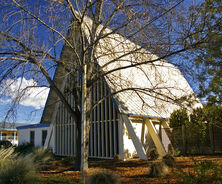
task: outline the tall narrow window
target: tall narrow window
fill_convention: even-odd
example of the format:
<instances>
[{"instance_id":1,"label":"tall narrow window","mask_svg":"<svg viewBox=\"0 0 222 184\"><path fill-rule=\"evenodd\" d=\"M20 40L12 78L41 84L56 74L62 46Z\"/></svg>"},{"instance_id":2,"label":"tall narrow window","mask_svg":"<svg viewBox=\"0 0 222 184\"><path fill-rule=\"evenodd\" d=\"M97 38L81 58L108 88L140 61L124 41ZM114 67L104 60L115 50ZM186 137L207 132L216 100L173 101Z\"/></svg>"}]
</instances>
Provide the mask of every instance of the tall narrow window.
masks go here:
<instances>
[{"instance_id":1,"label":"tall narrow window","mask_svg":"<svg viewBox=\"0 0 222 184\"><path fill-rule=\"evenodd\" d=\"M30 131L30 142L34 147L35 143L35 131Z\"/></svg>"},{"instance_id":2,"label":"tall narrow window","mask_svg":"<svg viewBox=\"0 0 222 184\"><path fill-rule=\"evenodd\" d=\"M42 146L44 146L47 135L47 130L42 130Z\"/></svg>"}]
</instances>

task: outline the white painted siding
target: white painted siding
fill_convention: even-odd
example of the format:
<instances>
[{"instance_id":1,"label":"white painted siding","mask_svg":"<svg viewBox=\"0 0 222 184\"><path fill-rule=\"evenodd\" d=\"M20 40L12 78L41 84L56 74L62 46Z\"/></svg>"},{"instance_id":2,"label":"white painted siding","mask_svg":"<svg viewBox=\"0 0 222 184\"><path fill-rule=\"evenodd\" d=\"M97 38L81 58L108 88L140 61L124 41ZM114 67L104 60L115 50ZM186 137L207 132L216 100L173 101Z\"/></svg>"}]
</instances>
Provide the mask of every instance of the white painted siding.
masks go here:
<instances>
[{"instance_id":1,"label":"white painted siding","mask_svg":"<svg viewBox=\"0 0 222 184\"><path fill-rule=\"evenodd\" d=\"M37 147L43 147L42 144L42 131L45 130L47 131L47 136L49 133L50 127L39 127L37 128L29 128L19 129L18 132L18 145L20 145L26 143L30 143L30 132L33 131L35 132L34 146ZM51 147L54 151L54 146L55 136L53 132L52 138L50 142L50 149Z\"/></svg>"},{"instance_id":2,"label":"white painted siding","mask_svg":"<svg viewBox=\"0 0 222 184\"><path fill-rule=\"evenodd\" d=\"M124 148L125 158L131 158L137 156L136 150L131 138L128 133L126 128L124 124L124 133L123 140ZM132 123L132 125L136 134L139 139L140 140L141 140L140 136L141 136L142 127L142 123Z\"/></svg>"},{"instance_id":3,"label":"white painted siding","mask_svg":"<svg viewBox=\"0 0 222 184\"><path fill-rule=\"evenodd\" d=\"M124 124L124 128L123 141L124 147L125 159L129 158L136 157L138 156L134 145L132 140L128 133L126 128ZM144 143L142 143L146 152L147 156L151 149L155 147L155 145L146 126L145 125L144 134ZM161 129L162 135L161 137L162 143L167 153L168 151L168 147L170 143L170 141L164 129L163 128ZM133 122L132 125L135 132L135 133L141 142L142 142L141 138L142 128L142 123L137 123ZM160 126L159 124L155 124L155 128L159 135ZM156 123L158 123L157 121Z\"/></svg>"},{"instance_id":4,"label":"white painted siding","mask_svg":"<svg viewBox=\"0 0 222 184\"><path fill-rule=\"evenodd\" d=\"M19 129L18 132L18 145L24 144L25 143L29 143L30 139L30 129Z\"/></svg>"}]
</instances>

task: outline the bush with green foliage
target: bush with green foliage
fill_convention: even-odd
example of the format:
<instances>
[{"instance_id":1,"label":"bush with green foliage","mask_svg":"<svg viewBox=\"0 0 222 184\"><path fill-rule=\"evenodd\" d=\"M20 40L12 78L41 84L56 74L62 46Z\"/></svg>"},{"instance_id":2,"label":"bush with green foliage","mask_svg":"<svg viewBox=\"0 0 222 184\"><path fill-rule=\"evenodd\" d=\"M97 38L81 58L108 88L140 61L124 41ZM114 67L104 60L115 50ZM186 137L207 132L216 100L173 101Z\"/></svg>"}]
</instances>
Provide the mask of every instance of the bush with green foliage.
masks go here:
<instances>
[{"instance_id":1,"label":"bush with green foliage","mask_svg":"<svg viewBox=\"0 0 222 184\"><path fill-rule=\"evenodd\" d=\"M206 121L210 124L213 124L217 126L222 127L222 106L220 105L213 105L211 106L204 106L204 112L206 117Z\"/></svg>"},{"instance_id":2,"label":"bush with green foliage","mask_svg":"<svg viewBox=\"0 0 222 184\"><path fill-rule=\"evenodd\" d=\"M33 152L34 148L33 144L29 143L26 143L22 144L16 147L15 149L15 153L17 153L19 155L25 155Z\"/></svg>"},{"instance_id":3,"label":"bush with green foliage","mask_svg":"<svg viewBox=\"0 0 222 184\"><path fill-rule=\"evenodd\" d=\"M218 105L216 106L209 106L203 105L203 108L198 107L200 108L193 109L192 113L188 115L188 114L185 109L180 109L173 112L170 117L170 122L169 124L171 128L173 128L171 139L171 142L175 149L176 150L177 148L181 149L180 145L182 144L182 140L180 136L182 131L185 133L185 138L186 138L184 146L189 145L189 150L185 150L184 154L185 153L192 153L190 154L196 153L201 154L205 151L204 147L209 144L210 139L209 136L206 136L210 127L210 125L213 125L218 127L222 127L222 107ZM181 125L185 125L185 131L184 131L180 129ZM171 149L171 154L175 155L172 153L173 149Z\"/></svg>"},{"instance_id":4,"label":"bush with green foliage","mask_svg":"<svg viewBox=\"0 0 222 184\"><path fill-rule=\"evenodd\" d=\"M170 120L169 126L172 128L174 127L178 127L184 125L186 125L189 121L189 117L186 110L184 109L177 109L179 110L175 110L171 115L169 120Z\"/></svg>"},{"instance_id":5,"label":"bush with green foliage","mask_svg":"<svg viewBox=\"0 0 222 184\"><path fill-rule=\"evenodd\" d=\"M193 109L193 111L190 115L190 121L186 126L186 127L189 131L191 135L192 134L198 133L201 137L201 141L204 141L206 134L207 127L207 123L206 110L205 108L195 108L197 109Z\"/></svg>"},{"instance_id":6,"label":"bush with green foliage","mask_svg":"<svg viewBox=\"0 0 222 184\"><path fill-rule=\"evenodd\" d=\"M193 111L190 115L190 122L196 124L201 124L206 121L205 109L200 107L193 109Z\"/></svg>"},{"instance_id":7,"label":"bush with green foliage","mask_svg":"<svg viewBox=\"0 0 222 184\"><path fill-rule=\"evenodd\" d=\"M210 161L204 160L206 161L200 161L198 162L194 161L193 172L191 172L187 173L181 170L179 173L177 173L178 176L181 180L180 184L221 184L222 182L222 169L216 162Z\"/></svg>"},{"instance_id":8,"label":"bush with green foliage","mask_svg":"<svg viewBox=\"0 0 222 184\"><path fill-rule=\"evenodd\" d=\"M186 110L184 109L175 110L171 115L169 121L170 119L170 123L169 124L171 128L176 127L178 127L182 125L186 125L186 127L191 127L195 125L202 126L207 124L211 124L216 125L222 127L222 106L220 105L210 105L212 106L203 105L203 108L198 107L200 108L193 109L192 113L188 116L188 114ZM202 127L203 129L206 127Z\"/></svg>"}]
</instances>

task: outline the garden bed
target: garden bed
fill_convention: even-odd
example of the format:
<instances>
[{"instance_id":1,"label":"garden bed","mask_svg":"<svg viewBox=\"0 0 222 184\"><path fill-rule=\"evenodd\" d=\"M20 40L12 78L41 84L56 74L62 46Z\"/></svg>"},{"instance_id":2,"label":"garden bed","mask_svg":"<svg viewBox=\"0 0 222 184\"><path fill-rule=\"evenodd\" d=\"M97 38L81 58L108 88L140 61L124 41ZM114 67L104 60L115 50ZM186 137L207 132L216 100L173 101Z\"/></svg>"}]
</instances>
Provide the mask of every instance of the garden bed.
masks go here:
<instances>
[{"instance_id":1,"label":"garden bed","mask_svg":"<svg viewBox=\"0 0 222 184\"><path fill-rule=\"evenodd\" d=\"M123 184L147 184L145 183L159 184L178 183L179 178L175 175L176 170L182 170L186 172L192 172L192 165L194 164L193 159L197 161L209 160L218 162L219 165L222 166L222 155L215 156L205 156L183 157L177 157L176 160L175 169L171 170L169 175L164 177L160 177L154 178L149 177L149 173L150 167L153 162L151 161L143 161L135 159L130 160L126 161L101 160L89 160L89 171L88 175L98 172L109 172L113 173L118 176ZM60 159L56 160L50 162L40 173L41 179L44 183L48 184L59 183L72 183L74 184L79 182L82 174L78 171L73 171L72 164L66 163L66 164Z\"/></svg>"}]
</instances>

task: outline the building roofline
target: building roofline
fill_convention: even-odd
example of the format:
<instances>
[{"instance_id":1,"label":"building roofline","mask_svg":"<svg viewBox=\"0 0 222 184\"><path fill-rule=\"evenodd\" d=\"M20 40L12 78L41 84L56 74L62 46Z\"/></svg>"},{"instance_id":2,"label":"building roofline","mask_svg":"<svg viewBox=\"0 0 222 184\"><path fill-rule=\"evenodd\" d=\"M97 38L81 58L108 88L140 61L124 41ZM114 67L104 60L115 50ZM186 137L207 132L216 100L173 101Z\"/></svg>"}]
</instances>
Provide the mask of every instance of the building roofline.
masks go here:
<instances>
[{"instance_id":1,"label":"building roofline","mask_svg":"<svg viewBox=\"0 0 222 184\"><path fill-rule=\"evenodd\" d=\"M41 123L37 124L34 124L22 126L15 127L19 130L20 129L22 129L35 128L39 128L50 127L50 124L48 123Z\"/></svg>"},{"instance_id":2,"label":"building roofline","mask_svg":"<svg viewBox=\"0 0 222 184\"><path fill-rule=\"evenodd\" d=\"M166 120L170 118L160 117L150 116L146 115L142 115L129 113L119 113L121 116L121 114L130 116L134 116L148 118L157 119L161 119Z\"/></svg>"}]
</instances>

